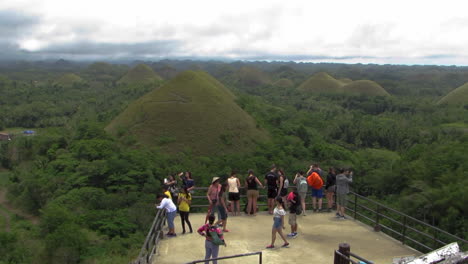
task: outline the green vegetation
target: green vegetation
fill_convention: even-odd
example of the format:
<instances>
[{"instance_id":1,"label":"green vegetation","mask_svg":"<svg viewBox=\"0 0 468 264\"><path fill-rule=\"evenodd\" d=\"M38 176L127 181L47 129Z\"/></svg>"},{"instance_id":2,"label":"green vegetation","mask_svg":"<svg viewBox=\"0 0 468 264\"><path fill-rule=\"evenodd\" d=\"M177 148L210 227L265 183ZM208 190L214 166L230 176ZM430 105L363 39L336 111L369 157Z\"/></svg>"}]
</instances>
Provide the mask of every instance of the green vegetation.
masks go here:
<instances>
[{"instance_id":1,"label":"green vegetation","mask_svg":"<svg viewBox=\"0 0 468 264\"><path fill-rule=\"evenodd\" d=\"M188 170L193 173L197 186L207 186L212 176L223 176L235 168L243 179L248 169L253 169L260 178L272 163L277 163L289 176L317 161L324 170L330 166L355 168L354 190L461 237L468 237L467 211L468 159L468 112L466 99L459 105L436 103L442 96L467 82L468 68L462 67L318 64L274 62L218 62L168 61L146 63L164 78L175 77L168 81L137 82L146 75L128 74L135 82L118 82L129 70L130 66L105 63L41 62L0 65L0 130L15 135L11 141L0 141L0 186L8 190L8 203L24 214L6 212L10 218L10 233L0 229L0 263L129 263L137 254L154 215L153 206L155 194L161 191L161 184L168 174ZM349 94L327 91L363 83L350 80L372 80L354 88L363 92ZM370 94L383 86L392 96ZM22 136L23 127L37 131L35 136ZM0 221L0 228L7 226L4 216ZM308 92L309 85L311 90L329 87L319 92ZM245 77L240 82L239 73L241 68ZM28 214L39 218L39 224ZM196 68L204 71L186 71ZM143 72L150 72L145 65Z\"/></svg>"},{"instance_id":2,"label":"green vegetation","mask_svg":"<svg viewBox=\"0 0 468 264\"><path fill-rule=\"evenodd\" d=\"M130 85L135 84L145 84L157 82L162 80L161 77L156 74L153 69L152 69L148 66L144 64L139 64L126 73L118 82L118 84Z\"/></svg>"},{"instance_id":3,"label":"green vegetation","mask_svg":"<svg viewBox=\"0 0 468 264\"><path fill-rule=\"evenodd\" d=\"M203 72L186 71L180 74L166 84L133 102L129 107L112 121L106 129L112 134L121 137L135 137L137 141L146 146L160 146L166 151L173 153L185 150L190 150L198 154L216 154L248 151L249 147L256 141L264 141L267 137L267 133L256 127L254 119L250 116L235 103L233 94L214 78ZM162 137L171 137L175 139L160 145Z\"/></svg>"},{"instance_id":4,"label":"green vegetation","mask_svg":"<svg viewBox=\"0 0 468 264\"><path fill-rule=\"evenodd\" d=\"M467 105L468 103L468 82L463 85L457 88L449 93L437 102L439 104L462 105Z\"/></svg>"},{"instance_id":5,"label":"green vegetation","mask_svg":"<svg viewBox=\"0 0 468 264\"><path fill-rule=\"evenodd\" d=\"M357 81L353 81L345 85L341 88L344 93L355 94L359 94L371 96L389 96L389 93L385 91L385 89L375 82L374 81L366 80L359 80Z\"/></svg>"},{"instance_id":6,"label":"green vegetation","mask_svg":"<svg viewBox=\"0 0 468 264\"><path fill-rule=\"evenodd\" d=\"M307 80L298 87L299 90L304 92L317 94L324 93L340 93L343 83L337 80L325 72L321 72L314 75Z\"/></svg>"}]
</instances>

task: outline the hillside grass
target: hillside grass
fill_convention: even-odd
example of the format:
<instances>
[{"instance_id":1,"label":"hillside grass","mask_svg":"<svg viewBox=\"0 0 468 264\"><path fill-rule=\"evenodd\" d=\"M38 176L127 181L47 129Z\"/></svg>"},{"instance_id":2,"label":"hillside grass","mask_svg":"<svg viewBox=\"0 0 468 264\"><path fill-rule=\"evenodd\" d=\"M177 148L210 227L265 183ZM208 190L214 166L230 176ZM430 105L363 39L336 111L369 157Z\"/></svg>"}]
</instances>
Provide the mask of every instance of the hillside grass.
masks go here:
<instances>
[{"instance_id":1,"label":"hillside grass","mask_svg":"<svg viewBox=\"0 0 468 264\"><path fill-rule=\"evenodd\" d=\"M148 66L144 64L139 64L127 72L118 82L118 84L145 84L155 82L163 80L162 79L153 69Z\"/></svg>"},{"instance_id":2,"label":"hillside grass","mask_svg":"<svg viewBox=\"0 0 468 264\"><path fill-rule=\"evenodd\" d=\"M321 72L316 74L315 74L304 82L298 87L298 90L308 93L340 93L343 83L342 83L328 74L329 73Z\"/></svg>"},{"instance_id":3,"label":"hillside grass","mask_svg":"<svg viewBox=\"0 0 468 264\"><path fill-rule=\"evenodd\" d=\"M468 104L468 82L463 85L457 88L449 93L448 94L438 101L438 104L461 105L466 104Z\"/></svg>"},{"instance_id":4,"label":"hillside grass","mask_svg":"<svg viewBox=\"0 0 468 264\"><path fill-rule=\"evenodd\" d=\"M371 96L389 96L390 94L381 86L377 83L373 81L367 80L357 80L343 86L342 89L344 93L353 94L359 94Z\"/></svg>"},{"instance_id":5,"label":"hillside grass","mask_svg":"<svg viewBox=\"0 0 468 264\"><path fill-rule=\"evenodd\" d=\"M236 104L234 94L211 76L204 72L198 71L187 71L178 75L173 79L158 89L154 90L135 101L105 128L108 132L123 139L130 137L134 139L142 145L149 146L158 146L171 153L188 150L201 154L212 154L248 151L253 142L266 140L268 136L266 132L257 128L255 120Z\"/></svg>"}]
</instances>

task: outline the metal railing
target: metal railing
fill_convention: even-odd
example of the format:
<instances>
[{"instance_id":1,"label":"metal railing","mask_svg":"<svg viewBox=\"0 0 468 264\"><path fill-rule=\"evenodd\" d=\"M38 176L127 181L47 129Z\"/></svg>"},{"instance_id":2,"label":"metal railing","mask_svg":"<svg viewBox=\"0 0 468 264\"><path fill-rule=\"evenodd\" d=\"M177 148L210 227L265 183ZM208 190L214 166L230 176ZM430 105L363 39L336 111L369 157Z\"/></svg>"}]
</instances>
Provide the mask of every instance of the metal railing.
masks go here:
<instances>
[{"instance_id":1,"label":"metal railing","mask_svg":"<svg viewBox=\"0 0 468 264\"><path fill-rule=\"evenodd\" d=\"M162 227L166 219L165 209L157 209L156 215L154 219L151 227L147 235L144 243L141 249L138 257L136 261L132 262L134 264L151 264L156 253L157 247L159 242L163 237L163 232Z\"/></svg>"},{"instance_id":2,"label":"metal railing","mask_svg":"<svg viewBox=\"0 0 468 264\"><path fill-rule=\"evenodd\" d=\"M244 254L240 254L228 256L221 257L209 259L208 260L202 259L204 260L198 260L186 263L189 264L204 263L208 261L219 260L236 258L245 257L256 255L259 255L259 264L262 264L262 252L260 251L258 252L248 253Z\"/></svg>"},{"instance_id":3,"label":"metal railing","mask_svg":"<svg viewBox=\"0 0 468 264\"><path fill-rule=\"evenodd\" d=\"M350 251L350 245L346 243L341 243L338 250L335 250L334 257L334 264L349 264L350 261L353 264L359 264L363 263L368 264L374 264L373 262L365 259L355 254ZM352 257L356 259L360 261L358 262L356 261L351 258Z\"/></svg>"},{"instance_id":4,"label":"metal railing","mask_svg":"<svg viewBox=\"0 0 468 264\"><path fill-rule=\"evenodd\" d=\"M376 232L382 231L405 244L409 245L422 252L429 252L453 242L458 242L461 248L468 249L468 241L422 221L394 209L353 192L348 195L348 206L346 207L351 213L354 219L373 226Z\"/></svg>"}]
</instances>

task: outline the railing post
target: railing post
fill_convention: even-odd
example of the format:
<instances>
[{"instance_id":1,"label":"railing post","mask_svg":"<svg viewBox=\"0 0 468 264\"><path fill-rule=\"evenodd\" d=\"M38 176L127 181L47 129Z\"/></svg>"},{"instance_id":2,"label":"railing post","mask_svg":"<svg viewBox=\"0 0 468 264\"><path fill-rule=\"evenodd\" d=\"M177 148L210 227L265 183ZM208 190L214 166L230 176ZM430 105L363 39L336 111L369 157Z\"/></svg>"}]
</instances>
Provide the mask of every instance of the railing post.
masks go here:
<instances>
[{"instance_id":1,"label":"railing post","mask_svg":"<svg viewBox=\"0 0 468 264\"><path fill-rule=\"evenodd\" d=\"M262 252L260 252L259 255L259 264L262 264Z\"/></svg>"},{"instance_id":2,"label":"railing post","mask_svg":"<svg viewBox=\"0 0 468 264\"><path fill-rule=\"evenodd\" d=\"M381 231L381 227L379 223L380 219L380 206L378 203L376 211L376 219L374 229L375 232L379 232Z\"/></svg>"},{"instance_id":3,"label":"railing post","mask_svg":"<svg viewBox=\"0 0 468 264\"><path fill-rule=\"evenodd\" d=\"M344 258L335 251L334 262L334 264L349 264L350 250L350 245L346 243L341 243L340 242L338 251L344 255L348 257L348 259L346 259Z\"/></svg>"},{"instance_id":4,"label":"railing post","mask_svg":"<svg viewBox=\"0 0 468 264\"><path fill-rule=\"evenodd\" d=\"M357 199L358 197L356 193L354 193L354 198L355 196L354 201L354 218L356 221L357 217Z\"/></svg>"},{"instance_id":5,"label":"railing post","mask_svg":"<svg viewBox=\"0 0 468 264\"><path fill-rule=\"evenodd\" d=\"M405 243L406 233L407 225L406 227L407 222L407 218L408 217L404 216L403 221L402 239L401 239L403 246Z\"/></svg>"}]
</instances>

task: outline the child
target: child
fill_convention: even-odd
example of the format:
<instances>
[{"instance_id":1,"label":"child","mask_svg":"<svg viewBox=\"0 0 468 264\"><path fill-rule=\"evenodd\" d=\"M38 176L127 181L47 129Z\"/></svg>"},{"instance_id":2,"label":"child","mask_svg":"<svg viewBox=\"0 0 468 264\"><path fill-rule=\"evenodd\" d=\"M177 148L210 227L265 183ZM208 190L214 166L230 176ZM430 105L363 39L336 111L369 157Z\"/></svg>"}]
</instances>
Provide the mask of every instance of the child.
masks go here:
<instances>
[{"instance_id":1,"label":"child","mask_svg":"<svg viewBox=\"0 0 468 264\"><path fill-rule=\"evenodd\" d=\"M298 212L298 210L301 211L299 193L295 190L288 194L287 199L289 203L289 210L290 212L289 217L289 221L288 221L291 227L291 233L287 235L287 237L296 238L297 236L297 230L298 224L297 226L296 216Z\"/></svg>"},{"instance_id":2,"label":"child","mask_svg":"<svg viewBox=\"0 0 468 264\"><path fill-rule=\"evenodd\" d=\"M284 242L283 246L281 247L285 247L289 246L289 244L283 234L282 229L284 229L285 228L284 223L284 216L286 215L282 198L278 196L275 200L276 200L276 207L275 207L273 212L274 216L273 219L274 221L272 229L272 239L271 244L265 248L270 249L274 248L274 244L276 239L276 233L279 233Z\"/></svg>"}]
</instances>

